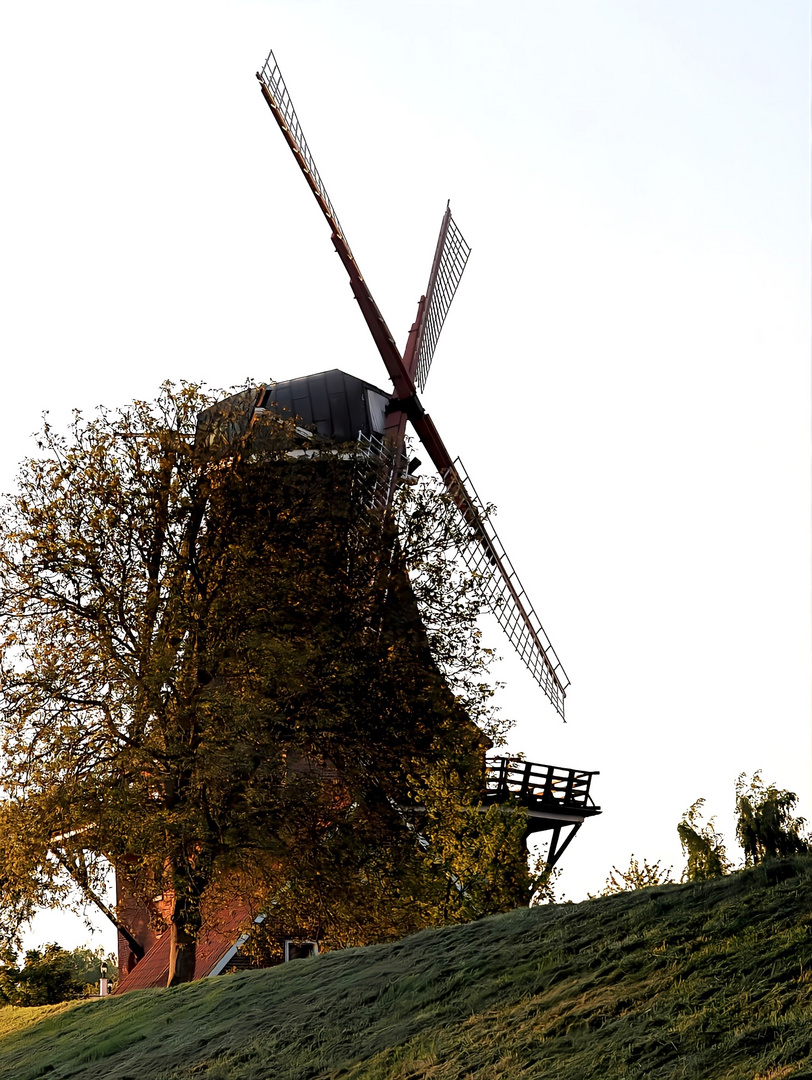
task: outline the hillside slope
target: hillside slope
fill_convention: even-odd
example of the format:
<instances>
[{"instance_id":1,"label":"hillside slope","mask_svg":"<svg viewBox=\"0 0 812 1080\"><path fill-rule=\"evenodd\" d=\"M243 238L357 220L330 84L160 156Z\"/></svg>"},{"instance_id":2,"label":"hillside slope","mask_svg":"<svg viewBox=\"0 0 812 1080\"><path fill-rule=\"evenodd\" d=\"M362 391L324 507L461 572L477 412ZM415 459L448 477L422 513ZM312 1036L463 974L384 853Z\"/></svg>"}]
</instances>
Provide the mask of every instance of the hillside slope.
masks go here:
<instances>
[{"instance_id":1,"label":"hillside slope","mask_svg":"<svg viewBox=\"0 0 812 1080\"><path fill-rule=\"evenodd\" d=\"M395 944L331 954L272 970L222 977L170 990L147 991L101 1001L32 1010L0 1009L0 1079L56 1078L255 1080L260 1078L370 1080L555 1078L559 1080L693 1078L773 1080L812 1078L812 858L801 857L705 884L659 887L583 903L523 910L460 927L422 933Z\"/></svg>"}]
</instances>

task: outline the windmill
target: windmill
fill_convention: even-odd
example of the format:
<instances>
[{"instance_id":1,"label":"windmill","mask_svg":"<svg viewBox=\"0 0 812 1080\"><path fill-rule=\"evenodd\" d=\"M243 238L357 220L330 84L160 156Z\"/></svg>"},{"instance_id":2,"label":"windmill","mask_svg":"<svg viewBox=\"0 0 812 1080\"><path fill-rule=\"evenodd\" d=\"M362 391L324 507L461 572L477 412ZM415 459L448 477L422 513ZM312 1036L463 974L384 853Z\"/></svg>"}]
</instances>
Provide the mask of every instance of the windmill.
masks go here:
<instances>
[{"instance_id":1,"label":"windmill","mask_svg":"<svg viewBox=\"0 0 812 1080\"><path fill-rule=\"evenodd\" d=\"M199 418L194 447L204 453L229 455L235 442L247 436L257 418L269 412L286 412L304 445L328 446L355 441L358 457L372 459L373 488L364 494L383 516L390 512L396 490L413 463L407 463L406 426L410 424L437 470L463 525L462 558L483 582L488 604L514 648L563 719L568 678L460 460L453 459L417 394L423 391L440 334L471 250L446 207L427 284L402 355L357 264L315 164L273 52L257 74L262 93L330 227L332 242L349 276L351 287L393 385L391 393L337 369L247 390L206 410ZM587 818L601 813L589 794L593 772L538 764L500 756L489 761L482 786L481 804L513 802L526 808L526 836L540 831L551 834L545 862L553 867ZM168 948L166 936L156 937L147 923L153 909L137 903L124 889L119 898L143 955L120 985L119 992L162 984ZM205 935L201 940L193 976L219 973L232 961L244 938L236 936L247 911L236 906L216 914L219 942ZM320 454L319 449L296 450L290 454Z\"/></svg>"}]
</instances>

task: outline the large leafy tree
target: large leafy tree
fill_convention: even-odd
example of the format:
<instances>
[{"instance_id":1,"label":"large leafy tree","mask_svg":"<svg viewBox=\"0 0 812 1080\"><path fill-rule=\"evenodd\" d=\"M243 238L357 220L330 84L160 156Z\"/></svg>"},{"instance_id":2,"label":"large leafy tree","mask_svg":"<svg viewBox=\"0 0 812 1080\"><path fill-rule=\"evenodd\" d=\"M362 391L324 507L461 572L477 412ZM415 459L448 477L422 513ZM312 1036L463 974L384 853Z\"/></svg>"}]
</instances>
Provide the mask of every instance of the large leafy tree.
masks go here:
<instances>
[{"instance_id":1,"label":"large leafy tree","mask_svg":"<svg viewBox=\"0 0 812 1080\"><path fill-rule=\"evenodd\" d=\"M61 902L71 882L117 920L104 889L110 863L145 897L163 888L172 899L170 983L190 979L206 904L233 889L293 921L357 941L516 904L529 884L521 853L522 820L500 813L478 814L476 803L481 745L469 716L480 719L486 694L471 586L445 559L455 516L439 499L413 493L399 541L393 525L365 507L368 479L356 453L320 443L270 413L246 424L248 393L232 399L234 412L200 429L197 416L214 401L194 385L164 386L157 401L75 418L66 436L45 425L37 455L21 464L16 493L4 501L0 536L3 758L0 857L3 929L10 940L36 904Z\"/></svg>"}]
</instances>

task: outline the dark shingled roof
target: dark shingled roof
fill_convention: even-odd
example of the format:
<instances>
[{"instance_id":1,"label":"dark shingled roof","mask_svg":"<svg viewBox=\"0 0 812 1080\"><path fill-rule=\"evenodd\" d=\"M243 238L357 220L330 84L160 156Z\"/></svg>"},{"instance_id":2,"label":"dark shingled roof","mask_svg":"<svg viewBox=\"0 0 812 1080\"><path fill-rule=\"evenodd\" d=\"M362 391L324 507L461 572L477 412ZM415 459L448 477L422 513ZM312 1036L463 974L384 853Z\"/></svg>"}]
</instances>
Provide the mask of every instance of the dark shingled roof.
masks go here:
<instances>
[{"instance_id":1,"label":"dark shingled roof","mask_svg":"<svg viewBox=\"0 0 812 1080\"><path fill-rule=\"evenodd\" d=\"M382 434L384 429L384 410L391 396L371 384L337 369L279 382L270 385L262 402L263 407L277 409L286 415L298 417L306 426L314 428L319 434L343 441L350 441L357 438L360 432L366 435Z\"/></svg>"}]
</instances>

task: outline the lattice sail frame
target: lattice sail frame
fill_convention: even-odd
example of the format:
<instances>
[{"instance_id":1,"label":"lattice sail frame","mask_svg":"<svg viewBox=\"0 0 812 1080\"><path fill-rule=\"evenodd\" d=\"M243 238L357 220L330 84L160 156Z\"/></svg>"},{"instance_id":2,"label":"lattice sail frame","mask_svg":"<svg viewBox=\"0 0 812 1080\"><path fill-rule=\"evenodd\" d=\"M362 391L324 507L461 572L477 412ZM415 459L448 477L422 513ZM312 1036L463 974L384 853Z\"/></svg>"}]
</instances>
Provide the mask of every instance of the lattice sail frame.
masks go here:
<instances>
[{"instance_id":1,"label":"lattice sail frame","mask_svg":"<svg viewBox=\"0 0 812 1080\"><path fill-rule=\"evenodd\" d=\"M490 520L488 512L482 503L461 461L457 458L444 479L453 498L455 486L462 498L455 500L461 515L471 531L469 539L459 550L469 571L477 576L485 600L514 649L561 716L564 717L564 702L569 679ZM498 562L504 570L499 571Z\"/></svg>"},{"instance_id":2,"label":"lattice sail frame","mask_svg":"<svg viewBox=\"0 0 812 1080\"><path fill-rule=\"evenodd\" d=\"M422 326L416 350L417 354L415 381L421 392L424 391L431 363L444 322L465 268L471 250L453 219L447 207L427 288L428 308Z\"/></svg>"},{"instance_id":3,"label":"lattice sail frame","mask_svg":"<svg viewBox=\"0 0 812 1080\"><path fill-rule=\"evenodd\" d=\"M349 251L349 246L335 210L325 188L306 140L291 99L274 54L271 50L262 68L255 74L270 96L269 103L301 168L323 211L334 231Z\"/></svg>"}]
</instances>

